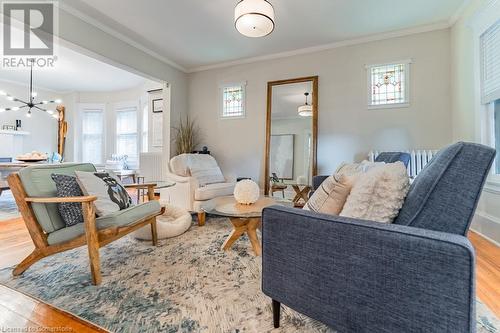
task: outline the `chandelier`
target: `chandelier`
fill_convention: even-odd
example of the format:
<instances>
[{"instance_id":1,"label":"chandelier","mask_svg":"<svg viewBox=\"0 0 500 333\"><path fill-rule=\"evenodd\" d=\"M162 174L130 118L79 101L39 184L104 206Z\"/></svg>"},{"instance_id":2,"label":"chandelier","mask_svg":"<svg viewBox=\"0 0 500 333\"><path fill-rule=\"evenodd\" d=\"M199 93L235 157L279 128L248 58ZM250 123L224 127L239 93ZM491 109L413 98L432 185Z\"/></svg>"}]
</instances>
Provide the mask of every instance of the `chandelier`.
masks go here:
<instances>
[{"instance_id":1,"label":"chandelier","mask_svg":"<svg viewBox=\"0 0 500 333\"><path fill-rule=\"evenodd\" d=\"M54 117L54 118L59 119L59 115L54 110L41 107L41 105L46 105L50 104L57 103L57 104L63 102L59 99L51 100L43 100L39 102L36 101L37 93L33 89L33 71L34 59L30 59L30 77L28 98L27 101L20 98L15 97L9 94L2 90L0 90L0 96L4 96L9 101L22 103L18 106L4 108L0 108L0 112L9 111L16 111L27 108L26 116L31 118L31 113L32 109L37 109L37 110L46 112Z\"/></svg>"},{"instance_id":2,"label":"chandelier","mask_svg":"<svg viewBox=\"0 0 500 333\"><path fill-rule=\"evenodd\" d=\"M307 117L311 117L313 113L313 110L312 105L308 104L308 97L309 93L307 92L304 93L304 94L306 98L305 104L298 107L298 113L300 116Z\"/></svg>"},{"instance_id":3,"label":"chandelier","mask_svg":"<svg viewBox=\"0 0 500 333\"><path fill-rule=\"evenodd\" d=\"M275 25L274 18L275 20L273 7L267 0L242 0L236 5L234 17L235 25L238 32L247 37L262 37L268 35L274 30Z\"/></svg>"}]
</instances>

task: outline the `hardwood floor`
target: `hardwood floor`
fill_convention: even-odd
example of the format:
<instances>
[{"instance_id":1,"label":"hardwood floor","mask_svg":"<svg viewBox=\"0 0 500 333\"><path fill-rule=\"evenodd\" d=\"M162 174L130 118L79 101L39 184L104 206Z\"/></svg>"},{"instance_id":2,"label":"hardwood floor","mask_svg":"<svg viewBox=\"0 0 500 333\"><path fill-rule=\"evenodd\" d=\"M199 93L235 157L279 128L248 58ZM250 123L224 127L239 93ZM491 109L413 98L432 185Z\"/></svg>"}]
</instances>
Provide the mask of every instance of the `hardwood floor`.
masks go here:
<instances>
[{"instance_id":1,"label":"hardwood floor","mask_svg":"<svg viewBox=\"0 0 500 333\"><path fill-rule=\"evenodd\" d=\"M497 317L500 317L500 248L475 232L470 232L468 236L476 251L476 277L477 281L476 286L476 292L478 297L495 313Z\"/></svg>"},{"instance_id":2,"label":"hardwood floor","mask_svg":"<svg viewBox=\"0 0 500 333\"><path fill-rule=\"evenodd\" d=\"M4 286L0 285L0 327L3 332L39 332L75 332L84 333L109 332L92 324L72 315L18 292Z\"/></svg>"},{"instance_id":3,"label":"hardwood floor","mask_svg":"<svg viewBox=\"0 0 500 333\"><path fill-rule=\"evenodd\" d=\"M0 285L0 328L5 327L41 328L68 327L74 332L106 332L69 314L15 291ZM500 248L474 232L470 232L469 237L476 250L477 260L476 274L477 278L477 296L500 318ZM21 218L0 222L0 268L11 266L21 261L33 248L31 239Z\"/></svg>"}]
</instances>

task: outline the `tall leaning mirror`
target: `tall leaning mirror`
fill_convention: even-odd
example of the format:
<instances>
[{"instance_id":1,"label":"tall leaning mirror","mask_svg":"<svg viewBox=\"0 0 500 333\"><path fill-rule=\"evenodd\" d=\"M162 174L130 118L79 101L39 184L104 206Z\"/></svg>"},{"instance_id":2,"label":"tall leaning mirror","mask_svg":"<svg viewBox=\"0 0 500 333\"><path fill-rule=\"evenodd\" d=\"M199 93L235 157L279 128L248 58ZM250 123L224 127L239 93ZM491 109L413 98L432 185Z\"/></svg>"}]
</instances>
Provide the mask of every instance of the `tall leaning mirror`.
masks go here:
<instances>
[{"instance_id":1,"label":"tall leaning mirror","mask_svg":"<svg viewBox=\"0 0 500 333\"><path fill-rule=\"evenodd\" d=\"M298 78L268 82L267 99L265 172L265 193L270 196L293 201L295 206L301 206L306 202L312 183L312 178L316 173L317 165L316 161L317 139L318 104L318 76Z\"/></svg>"}]
</instances>

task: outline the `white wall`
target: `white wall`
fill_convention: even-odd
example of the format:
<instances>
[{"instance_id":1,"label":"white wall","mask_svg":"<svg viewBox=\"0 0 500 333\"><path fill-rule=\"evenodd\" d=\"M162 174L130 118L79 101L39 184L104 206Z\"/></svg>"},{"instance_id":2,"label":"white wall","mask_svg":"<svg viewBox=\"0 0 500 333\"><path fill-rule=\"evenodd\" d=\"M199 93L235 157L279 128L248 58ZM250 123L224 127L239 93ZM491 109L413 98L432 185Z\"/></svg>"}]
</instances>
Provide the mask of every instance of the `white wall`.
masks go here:
<instances>
[{"instance_id":1,"label":"white wall","mask_svg":"<svg viewBox=\"0 0 500 333\"><path fill-rule=\"evenodd\" d=\"M485 0L472 0L459 20L451 27L451 84L452 128L453 140L473 141L480 142L480 124L475 114L476 104L474 94L479 85L474 73L474 64L475 60L474 49L474 34L471 25L471 21L476 12L489 2ZM482 194L471 229L479 232L500 244L500 189L488 184Z\"/></svg>"},{"instance_id":2,"label":"white wall","mask_svg":"<svg viewBox=\"0 0 500 333\"><path fill-rule=\"evenodd\" d=\"M21 148L23 152L30 152L34 150L49 153L57 151L57 120L47 113L37 110L32 110L32 118L26 118L27 109L22 109L18 111L7 111L0 113L0 130L3 125L15 125L15 120L19 118L22 122L22 129L31 133L27 136L23 136L23 147ZM27 101L28 86L4 81L0 81L0 89L14 96L20 98L27 97L23 99ZM50 90L35 89L38 94L37 100L50 100L63 97L59 94ZM19 103L9 102L3 97L0 100L0 107L4 108L12 106L20 105ZM54 109L56 105L47 105Z\"/></svg>"},{"instance_id":3,"label":"white wall","mask_svg":"<svg viewBox=\"0 0 500 333\"><path fill-rule=\"evenodd\" d=\"M338 48L315 53L189 74L189 115L198 121L204 137L203 144L209 147L225 172L241 176L248 176L263 183L266 111L266 83L270 81L304 76L319 75L319 113L318 168L320 174L330 174L343 161L361 160L370 149L397 149L414 148L437 149L449 144L452 138L450 99L450 75L449 66L450 48L449 29ZM410 108L378 110L367 110L366 74L365 65L409 59L413 60L411 67L411 104ZM247 81L247 115L245 119L220 120L218 114L218 88L221 83Z\"/></svg>"},{"instance_id":4,"label":"white wall","mask_svg":"<svg viewBox=\"0 0 500 333\"><path fill-rule=\"evenodd\" d=\"M169 90L165 92L168 97L167 101L168 105L164 109L164 123L176 126L182 116L186 116L188 107L187 90L187 75L163 61L94 26L75 14L70 13L67 9L61 8L59 18L59 35L61 42L75 50L115 66L155 80L162 80L169 83ZM165 144L163 150L165 154L164 169L166 167L170 154L170 146ZM171 141L170 127L164 127L164 143Z\"/></svg>"}]
</instances>

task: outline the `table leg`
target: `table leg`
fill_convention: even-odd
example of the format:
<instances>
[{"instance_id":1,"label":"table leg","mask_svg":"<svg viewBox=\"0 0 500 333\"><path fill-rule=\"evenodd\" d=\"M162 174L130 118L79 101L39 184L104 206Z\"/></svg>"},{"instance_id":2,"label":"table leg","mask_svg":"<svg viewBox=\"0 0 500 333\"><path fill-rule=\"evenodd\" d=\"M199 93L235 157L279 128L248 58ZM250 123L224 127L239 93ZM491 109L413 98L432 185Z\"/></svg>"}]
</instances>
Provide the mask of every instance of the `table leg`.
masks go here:
<instances>
[{"instance_id":1,"label":"table leg","mask_svg":"<svg viewBox=\"0 0 500 333\"><path fill-rule=\"evenodd\" d=\"M223 244L222 247L223 250L227 250L232 246L234 242L242 236L247 230L247 228L248 220L241 219L237 218L230 218L230 220L233 225L233 229L231 233L227 238Z\"/></svg>"},{"instance_id":2,"label":"table leg","mask_svg":"<svg viewBox=\"0 0 500 333\"><path fill-rule=\"evenodd\" d=\"M256 232L257 228L260 228L261 223L261 219L259 218L252 218L251 220L250 218L247 227L247 233L249 238L252 245L252 247L256 256L260 256L262 252L262 250L261 245Z\"/></svg>"},{"instance_id":3,"label":"table leg","mask_svg":"<svg viewBox=\"0 0 500 333\"><path fill-rule=\"evenodd\" d=\"M256 256L260 256L262 251L260 242L256 232L257 228L260 228L261 222L261 218L251 218L247 219L235 218L229 218L233 226L233 229L231 233L227 238L223 244L222 247L223 250L228 250L234 243L237 240L246 232L249 238L254 252Z\"/></svg>"},{"instance_id":4,"label":"table leg","mask_svg":"<svg viewBox=\"0 0 500 333\"><path fill-rule=\"evenodd\" d=\"M292 202L297 203L301 198L302 197L301 194L300 188L296 185L292 185L293 190L295 191L295 195L292 201Z\"/></svg>"},{"instance_id":5,"label":"table leg","mask_svg":"<svg viewBox=\"0 0 500 333\"><path fill-rule=\"evenodd\" d=\"M300 194L303 200L306 202L308 201L308 195L310 191L311 187L310 186L306 186L301 190Z\"/></svg>"}]
</instances>

